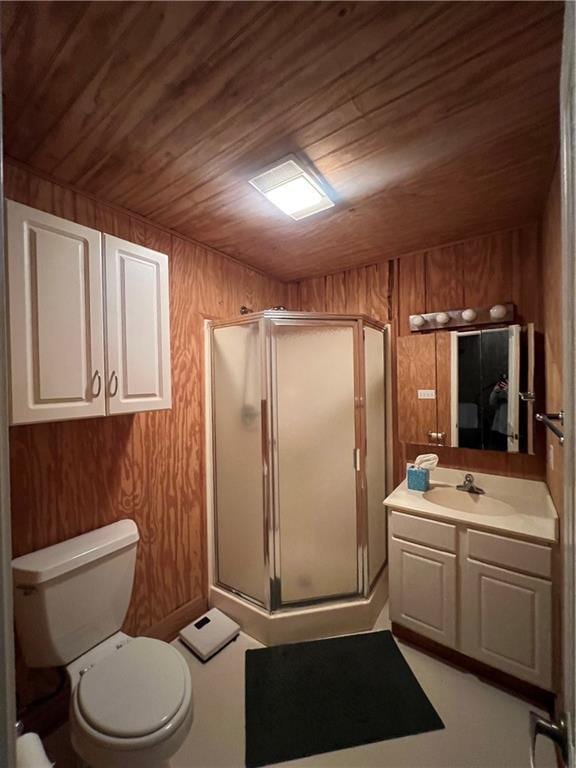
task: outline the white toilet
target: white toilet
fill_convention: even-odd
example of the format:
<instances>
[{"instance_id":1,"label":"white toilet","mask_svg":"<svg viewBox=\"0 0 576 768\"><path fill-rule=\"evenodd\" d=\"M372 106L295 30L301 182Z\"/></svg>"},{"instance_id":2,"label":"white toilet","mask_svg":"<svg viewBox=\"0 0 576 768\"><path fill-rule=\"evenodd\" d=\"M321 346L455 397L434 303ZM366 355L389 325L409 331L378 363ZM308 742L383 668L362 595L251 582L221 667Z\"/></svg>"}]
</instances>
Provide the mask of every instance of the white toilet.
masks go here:
<instances>
[{"instance_id":1,"label":"white toilet","mask_svg":"<svg viewBox=\"0 0 576 768\"><path fill-rule=\"evenodd\" d=\"M26 663L31 667L66 666L72 689L70 712L71 739L76 753L90 768L155 768L165 765L182 744L191 726L193 713L191 682L188 667L178 651L166 642L143 637L132 638L119 631L125 618L131 597L139 535L136 523L124 520L13 560L16 627Z\"/></svg>"}]
</instances>

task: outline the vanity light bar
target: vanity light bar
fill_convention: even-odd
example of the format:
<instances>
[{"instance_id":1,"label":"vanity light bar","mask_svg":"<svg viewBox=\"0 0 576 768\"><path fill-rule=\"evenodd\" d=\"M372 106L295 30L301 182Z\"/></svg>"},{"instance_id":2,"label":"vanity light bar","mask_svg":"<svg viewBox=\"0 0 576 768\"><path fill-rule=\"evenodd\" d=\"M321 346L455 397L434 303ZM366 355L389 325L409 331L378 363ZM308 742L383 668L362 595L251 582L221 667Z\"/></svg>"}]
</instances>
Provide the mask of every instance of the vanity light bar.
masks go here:
<instances>
[{"instance_id":1,"label":"vanity light bar","mask_svg":"<svg viewBox=\"0 0 576 768\"><path fill-rule=\"evenodd\" d=\"M485 326L491 324L500 324L513 323L515 319L515 306L512 302L504 304L496 304L489 308L469 308L421 314L410 315L409 322L411 333L419 332L467 327Z\"/></svg>"}]
</instances>

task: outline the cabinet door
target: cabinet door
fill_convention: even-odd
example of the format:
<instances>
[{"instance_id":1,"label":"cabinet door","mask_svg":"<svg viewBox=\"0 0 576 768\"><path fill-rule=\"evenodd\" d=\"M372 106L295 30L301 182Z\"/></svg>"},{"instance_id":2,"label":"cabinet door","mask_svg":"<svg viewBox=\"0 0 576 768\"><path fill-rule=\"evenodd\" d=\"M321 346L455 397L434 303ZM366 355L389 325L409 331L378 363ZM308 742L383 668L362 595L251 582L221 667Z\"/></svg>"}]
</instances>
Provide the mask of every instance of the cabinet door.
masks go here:
<instances>
[{"instance_id":1,"label":"cabinet door","mask_svg":"<svg viewBox=\"0 0 576 768\"><path fill-rule=\"evenodd\" d=\"M436 392L437 383L436 376L436 357L435 334L415 334L399 337L397 341L397 378L398 400L398 426L399 440L404 443L424 445L433 442L432 434L438 431Z\"/></svg>"},{"instance_id":2,"label":"cabinet door","mask_svg":"<svg viewBox=\"0 0 576 768\"><path fill-rule=\"evenodd\" d=\"M422 635L430 638L448 647L456 647L456 555L407 542L392 536L391 541L390 566L390 610L391 620Z\"/></svg>"},{"instance_id":3,"label":"cabinet door","mask_svg":"<svg viewBox=\"0 0 576 768\"><path fill-rule=\"evenodd\" d=\"M7 232L11 374L11 423L16 424L100 416L105 414L104 373L104 340L101 235L97 231L11 201L7 201Z\"/></svg>"},{"instance_id":4,"label":"cabinet door","mask_svg":"<svg viewBox=\"0 0 576 768\"><path fill-rule=\"evenodd\" d=\"M478 562L468 558L464 565L462 592L462 652L494 667L544 688L551 688L551 585L549 581Z\"/></svg>"},{"instance_id":5,"label":"cabinet door","mask_svg":"<svg viewBox=\"0 0 576 768\"><path fill-rule=\"evenodd\" d=\"M104 235L106 279L107 335L107 382L108 412L112 414L171 408L170 332L169 323L169 279L167 255L131 243L109 235Z\"/></svg>"}]
</instances>

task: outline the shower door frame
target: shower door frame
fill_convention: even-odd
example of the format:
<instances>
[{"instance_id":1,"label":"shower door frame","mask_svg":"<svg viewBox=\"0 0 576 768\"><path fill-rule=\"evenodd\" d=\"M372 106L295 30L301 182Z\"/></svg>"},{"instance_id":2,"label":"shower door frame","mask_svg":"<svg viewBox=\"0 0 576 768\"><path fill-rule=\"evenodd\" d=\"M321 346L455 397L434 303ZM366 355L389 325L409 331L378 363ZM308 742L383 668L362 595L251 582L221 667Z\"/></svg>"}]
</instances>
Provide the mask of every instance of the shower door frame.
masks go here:
<instances>
[{"instance_id":1,"label":"shower door frame","mask_svg":"<svg viewBox=\"0 0 576 768\"><path fill-rule=\"evenodd\" d=\"M387 512L382 499L383 513L386 517L386 557L371 581L370 576L369 562L370 556L369 531L368 490L366 463L368 453L367 448L366 384L366 361L365 328L369 327L380 332L382 336L383 370L383 398L384 422L382 426L384 443L384 465L382 469L383 473L385 498L389 492L388 483L393 474L389 463L393 448L391 435L388 431L388 425L392 429L390 398L392 394L391 358L389 357L390 331L390 326L362 314L359 318L362 331L361 346L361 359L360 363L362 403L363 447L361 451L363 466L362 478L364 498L363 502L366 534L366 544L363 565L365 577L364 598L368 597L377 583L388 562L388 523Z\"/></svg>"},{"instance_id":2,"label":"shower door frame","mask_svg":"<svg viewBox=\"0 0 576 768\"><path fill-rule=\"evenodd\" d=\"M214 330L224 327L258 323L259 329L260 352L262 467L263 498L262 511L264 567L267 575L263 602L220 580L218 546L218 516L215 442L214 355L210 351L211 367L210 377L211 397L213 533L213 578L216 585L271 613L276 613L342 601L353 602L367 598L387 564L387 557L370 584L369 577L369 556L366 464L367 445L365 417L365 397L366 393L364 328L368 326L383 334L385 413L387 405L387 342L386 324L364 315L289 311L265 310L230 319L210 321L210 345L214 344ZM353 331L355 453L359 458L356 478L357 591L347 594L341 594L285 603L281 602L280 550L280 514L278 500L278 453L274 420L277 412L273 347L273 330L274 320L283 325L309 325L351 327ZM385 451L389 449L385 436ZM388 470L385 462L383 473Z\"/></svg>"}]
</instances>

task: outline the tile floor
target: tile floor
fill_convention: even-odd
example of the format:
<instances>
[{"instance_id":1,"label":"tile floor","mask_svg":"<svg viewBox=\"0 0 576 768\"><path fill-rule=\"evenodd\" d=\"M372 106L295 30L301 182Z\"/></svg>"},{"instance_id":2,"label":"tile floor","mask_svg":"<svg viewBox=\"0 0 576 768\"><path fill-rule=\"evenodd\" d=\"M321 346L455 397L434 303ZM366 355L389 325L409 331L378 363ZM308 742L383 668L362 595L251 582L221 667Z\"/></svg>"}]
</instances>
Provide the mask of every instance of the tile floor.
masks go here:
<instances>
[{"instance_id":1,"label":"tile floor","mask_svg":"<svg viewBox=\"0 0 576 768\"><path fill-rule=\"evenodd\" d=\"M280 764L292 768L372 768L519 768L529 768L528 716L531 706L482 682L472 675L459 671L405 645L400 644L403 653L423 688L445 723L445 730L367 745ZM242 633L238 639L204 666L176 640L175 645L180 649L190 668L194 693L195 717L188 739L172 761L172 768L242 768L244 764L244 653L246 649L261 647L258 642ZM58 768L73 766L65 728L46 741L46 748ZM556 768L554 752L549 742L540 741L537 755L537 768ZM388 613L385 608L374 629L389 629Z\"/></svg>"}]
</instances>

